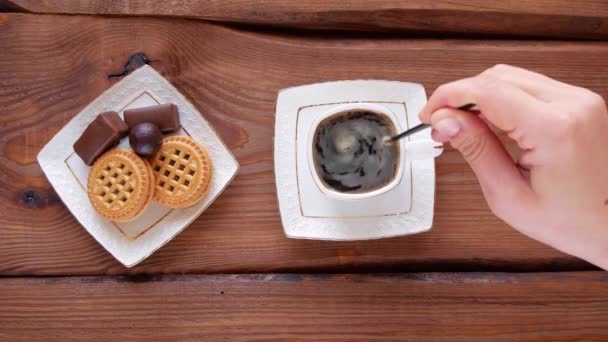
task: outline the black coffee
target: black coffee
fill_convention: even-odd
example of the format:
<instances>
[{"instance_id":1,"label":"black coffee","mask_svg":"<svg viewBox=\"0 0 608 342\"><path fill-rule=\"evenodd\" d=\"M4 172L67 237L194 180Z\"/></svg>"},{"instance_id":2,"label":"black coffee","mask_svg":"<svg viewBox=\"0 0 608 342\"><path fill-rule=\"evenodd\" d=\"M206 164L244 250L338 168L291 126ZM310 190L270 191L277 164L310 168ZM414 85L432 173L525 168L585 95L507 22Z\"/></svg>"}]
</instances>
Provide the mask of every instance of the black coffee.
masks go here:
<instances>
[{"instance_id":1,"label":"black coffee","mask_svg":"<svg viewBox=\"0 0 608 342\"><path fill-rule=\"evenodd\" d=\"M330 187L340 192L351 193L362 193L372 191L380 188L391 182L395 176L399 159L399 149L398 144L384 144L384 138L395 134L394 124L385 115L367 111L351 111L332 116L321 122L315 133L313 157L316 170L321 179Z\"/></svg>"}]
</instances>

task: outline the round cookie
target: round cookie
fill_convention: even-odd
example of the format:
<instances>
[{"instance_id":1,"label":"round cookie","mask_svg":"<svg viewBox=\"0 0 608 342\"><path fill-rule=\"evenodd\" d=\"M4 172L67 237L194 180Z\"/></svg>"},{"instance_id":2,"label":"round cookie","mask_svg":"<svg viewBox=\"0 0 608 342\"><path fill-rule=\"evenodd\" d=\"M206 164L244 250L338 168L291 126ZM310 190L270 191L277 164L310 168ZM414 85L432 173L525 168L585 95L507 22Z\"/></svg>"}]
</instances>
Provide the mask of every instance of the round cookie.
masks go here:
<instances>
[{"instance_id":1,"label":"round cookie","mask_svg":"<svg viewBox=\"0 0 608 342\"><path fill-rule=\"evenodd\" d=\"M159 151L149 159L154 173L155 181L154 200L163 205L172 208L185 208L191 206L203 198L209 191L213 173L212 161L204 147L188 136L171 136L163 139Z\"/></svg>"},{"instance_id":2,"label":"round cookie","mask_svg":"<svg viewBox=\"0 0 608 342\"><path fill-rule=\"evenodd\" d=\"M87 184L87 191L89 199L94 208L99 215L108 220L120 222L130 221L141 215L150 203L152 199L154 183L154 177L151 166L143 159L136 155L131 149L116 148L105 153L96 160L90 171Z\"/></svg>"}]
</instances>

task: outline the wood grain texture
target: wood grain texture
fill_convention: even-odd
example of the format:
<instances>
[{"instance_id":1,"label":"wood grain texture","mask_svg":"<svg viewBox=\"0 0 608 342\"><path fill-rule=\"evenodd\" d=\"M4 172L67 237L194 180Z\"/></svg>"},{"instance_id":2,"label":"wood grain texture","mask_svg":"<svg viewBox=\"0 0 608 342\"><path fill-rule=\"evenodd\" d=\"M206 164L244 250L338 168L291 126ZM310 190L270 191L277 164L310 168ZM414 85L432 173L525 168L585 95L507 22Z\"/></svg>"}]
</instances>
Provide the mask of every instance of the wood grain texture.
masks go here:
<instances>
[{"instance_id":1,"label":"wood grain texture","mask_svg":"<svg viewBox=\"0 0 608 342\"><path fill-rule=\"evenodd\" d=\"M301 84L344 79L388 79L423 83L429 93L442 83L474 74L499 62L524 66L570 83L591 88L604 96L608 95L608 43L569 43L571 42L362 39L308 35L304 36L278 35L238 30L198 21L151 18L111 18L16 14L0 14L0 147L0 275L77 275L153 273L332 272L415 270L493 270L589 269L589 265L524 237L497 219L488 209L472 171L458 153L449 148L438 160L435 226L431 232L414 236L362 242L334 242L285 239L278 212L273 171L272 140L276 94L280 89ZM184 232L134 269L125 269L97 244L64 207L42 173L34 157L48 140L80 110L120 78L113 76L135 67L138 62L148 62L184 94L205 115L241 163L241 171L226 192Z\"/></svg>"},{"instance_id":2,"label":"wood grain texture","mask_svg":"<svg viewBox=\"0 0 608 342\"><path fill-rule=\"evenodd\" d=\"M95 0L83 1L61 0L3 0L22 11L38 13L162 16L197 18L222 22L239 23L305 29L405 32L418 34L449 35L487 35L593 39L608 39L608 3L602 0L571 1L567 0L527 0L523 1L473 0L440 1L358 0L345 2L340 0L312 1L254 0L209 0L203 1L189 0L176 2L160 0L123 0L115 1Z\"/></svg>"},{"instance_id":3,"label":"wood grain texture","mask_svg":"<svg viewBox=\"0 0 608 342\"><path fill-rule=\"evenodd\" d=\"M526 274L488 274L334 275L308 276L296 275L186 276L168 276L145 279L92 277L88 278L48 278L0 279L0 339L11 341L120 340L165 341L169 340L218 341L423 341L605 341L608 337L608 275L604 272L584 273Z\"/></svg>"}]
</instances>

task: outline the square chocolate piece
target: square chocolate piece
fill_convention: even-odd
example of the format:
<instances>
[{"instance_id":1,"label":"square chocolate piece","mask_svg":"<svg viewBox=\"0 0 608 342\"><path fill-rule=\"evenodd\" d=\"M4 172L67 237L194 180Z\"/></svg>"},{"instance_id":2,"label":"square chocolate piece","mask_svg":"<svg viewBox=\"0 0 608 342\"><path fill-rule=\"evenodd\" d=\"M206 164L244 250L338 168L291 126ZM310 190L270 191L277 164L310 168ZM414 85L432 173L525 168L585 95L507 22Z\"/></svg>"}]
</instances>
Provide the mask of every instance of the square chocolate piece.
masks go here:
<instances>
[{"instance_id":1,"label":"square chocolate piece","mask_svg":"<svg viewBox=\"0 0 608 342\"><path fill-rule=\"evenodd\" d=\"M177 106L174 104L169 103L158 105L131 109L123 111L125 122L130 129L139 124L148 122L156 125L160 129L162 133L173 133L178 131L180 127L179 116Z\"/></svg>"},{"instance_id":2,"label":"square chocolate piece","mask_svg":"<svg viewBox=\"0 0 608 342\"><path fill-rule=\"evenodd\" d=\"M96 158L111 147L115 145L128 134L128 128L124 121L119 116L116 112L111 111L99 114L86 128L78 140L73 145L75 151L80 157L86 165L91 166L94 162Z\"/></svg>"}]
</instances>

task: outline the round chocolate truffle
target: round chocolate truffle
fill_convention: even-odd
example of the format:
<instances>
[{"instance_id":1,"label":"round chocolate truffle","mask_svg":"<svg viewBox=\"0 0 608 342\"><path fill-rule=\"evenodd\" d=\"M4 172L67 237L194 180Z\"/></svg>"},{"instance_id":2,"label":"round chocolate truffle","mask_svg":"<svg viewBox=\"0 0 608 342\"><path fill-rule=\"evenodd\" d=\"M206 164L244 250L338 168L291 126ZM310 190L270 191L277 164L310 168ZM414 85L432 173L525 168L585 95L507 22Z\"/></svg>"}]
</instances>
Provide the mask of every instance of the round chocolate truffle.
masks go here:
<instances>
[{"instance_id":1,"label":"round chocolate truffle","mask_svg":"<svg viewBox=\"0 0 608 342\"><path fill-rule=\"evenodd\" d=\"M129 142L132 148L139 156L147 158L153 155L160 148L162 136L160 129L155 125L151 123L141 123L131 128L129 135Z\"/></svg>"}]
</instances>

